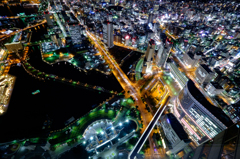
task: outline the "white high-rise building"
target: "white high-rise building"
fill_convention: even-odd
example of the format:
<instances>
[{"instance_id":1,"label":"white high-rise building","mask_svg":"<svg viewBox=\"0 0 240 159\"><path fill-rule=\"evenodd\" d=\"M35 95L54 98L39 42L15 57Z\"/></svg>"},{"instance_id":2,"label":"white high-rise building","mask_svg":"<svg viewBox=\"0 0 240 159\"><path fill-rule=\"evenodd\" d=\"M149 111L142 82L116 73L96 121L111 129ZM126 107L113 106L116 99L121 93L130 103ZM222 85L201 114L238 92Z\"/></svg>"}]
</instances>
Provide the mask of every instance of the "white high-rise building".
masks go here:
<instances>
[{"instance_id":1,"label":"white high-rise building","mask_svg":"<svg viewBox=\"0 0 240 159\"><path fill-rule=\"evenodd\" d=\"M163 42L161 42L158 47L158 50L156 60L157 65L160 61L163 53L164 47L162 43Z\"/></svg>"},{"instance_id":2,"label":"white high-rise building","mask_svg":"<svg viewBox=\"0 0 240 159\"><path fill-rule=\"evenodd\" d=\"M113 47L114 46L113 41L113 24L110 22L106 22L104 23L103 24L103 39L104 43L106 43L109 48Z\"/></svg>"}]
</instances>

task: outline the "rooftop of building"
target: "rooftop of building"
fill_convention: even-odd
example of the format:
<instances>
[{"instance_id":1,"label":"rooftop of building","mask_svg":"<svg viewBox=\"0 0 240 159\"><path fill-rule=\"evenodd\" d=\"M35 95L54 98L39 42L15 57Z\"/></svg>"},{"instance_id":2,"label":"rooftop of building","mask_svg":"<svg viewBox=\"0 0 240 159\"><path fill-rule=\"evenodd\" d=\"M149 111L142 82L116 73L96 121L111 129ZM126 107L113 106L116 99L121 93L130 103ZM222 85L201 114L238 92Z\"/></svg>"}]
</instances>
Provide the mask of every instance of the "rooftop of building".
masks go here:
<instances>
[{"instance_id":1,"label":"rooftop of building","mask_svg":"<svg viewBox=\"0 0 240 159\"><path fill-rule=\"evenodd\" d=\"M219 68L214 68L214 71L219 75L223 75L223 74L220 70Z\"/></svg>"},{"instance_id":2,"label":"rooftop of building","mask_svg":"<svg viewBox=\"0 0 240 159\"><path fill-rule=\"evenodd\" d=\"M209 82L217 89L224 89L222 87L219 83L215 82Z\"/></svg>"},{"instance_id":3,"label":"rooftop of building","mask_svg":"<svg viewBox=\"0 0 240 159\"><path fill-rule=\"evenodd\" d=\"M202 68L203 68L209 73L211 73L212 72L207 65L203 64L200 64Z\"/></svg>"},{"instance_id":4,"label":"rooftop of building","mask_svg":"<svg viewBox=\"0 0 240 159\"><path fill-rule=\"evenodd\" d=\"M190 51L186 54L192 59L194 59L194 54Z\"/></svg>"}]
</instances>

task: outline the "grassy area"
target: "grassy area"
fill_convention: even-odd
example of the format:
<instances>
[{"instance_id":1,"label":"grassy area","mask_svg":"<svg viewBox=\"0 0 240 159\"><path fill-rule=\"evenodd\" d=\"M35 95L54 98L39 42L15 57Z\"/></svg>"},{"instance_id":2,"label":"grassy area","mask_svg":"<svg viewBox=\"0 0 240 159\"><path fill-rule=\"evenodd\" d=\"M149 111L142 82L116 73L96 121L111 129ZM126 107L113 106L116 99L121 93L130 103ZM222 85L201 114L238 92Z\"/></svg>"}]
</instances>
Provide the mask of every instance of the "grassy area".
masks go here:
<instances>
[{"instance_id":1,"label":"grassy area","mask_svg":"<svg viewBox=\"0 0 240 159\"><path fill-rule=\"evenodd\" d=\"M121 103L120 103L122 107L120 110L116 110L108 109L106 105L107 104L104 104L100 107L98 107L94 109L90 112L78 120L70 126L68 126L64 129L55 131L50 135L49 140L49 141L53 147L53 148L58 146L64 143L69 143L73 141L79 140L82 136L86 128L92 123L97 120L104 119L108 119L117 122L118 120L122 120L121 121L126 119L126 117L130 120L134 120L136 123L139 130L140 126L140 123L132 116L126 115L129 107L130 106L134 104L134 101L130 98L121 101ZM139 117L139 111L136 111L137 116Z\"/></svg>"},{"instance_id":2,"label":"grassy area","mask_svg":"<svg viewBox=\"0 0 240 159\"><path fill-rule=\"evenodd\" d=\"M59 60L59 56L50 56L52 57L48 57L43 60L45 60L50 63L54 63L58 58Z\"/></svg>"},{"instance_id":3,"label":"grassy area","mask_svg":"<svg viewBox=\"0 0 240 159\"><path fill-rule=\"evenodd\" d=\"M134 102L131 98L127 98L129 99L126 99L122 101L121 100L121 105L124 106L128 106L134 104Z\"/></svg>"},{"instance_id":4,"label":"grassy area","mask_svg":"<svg viewBox=\"0 0 240 159\"><path fill-rule=\"evenodd\" d=\"M40 138L32 138L31 137L30 142L34 143L38 143Z\"/></svg>"},{"instance_id":5,"label":"grassy area","mask_svg":"<svg viewBox=\"0 0 240 159\"><path fill-rule=\"evenodd\" d=\"M138 62L136 66L136 70L135 68L136 72L136 76L135 74L136 81L140 80L141 78L141 72L140 74L143 63L144 58L141 58Z\"/></svg>"},{"instance_id":6,"label":"grassy area","mask_svg":"<svg viewBox=\"0 0 240 159\"><path fill-rule=\"evenodd\" d=\"M47 55L51 54L55 54L57 52L53 51L49 51L51 52L45 52L42 54L47 54Z\"/></svg>"}]
</instances>

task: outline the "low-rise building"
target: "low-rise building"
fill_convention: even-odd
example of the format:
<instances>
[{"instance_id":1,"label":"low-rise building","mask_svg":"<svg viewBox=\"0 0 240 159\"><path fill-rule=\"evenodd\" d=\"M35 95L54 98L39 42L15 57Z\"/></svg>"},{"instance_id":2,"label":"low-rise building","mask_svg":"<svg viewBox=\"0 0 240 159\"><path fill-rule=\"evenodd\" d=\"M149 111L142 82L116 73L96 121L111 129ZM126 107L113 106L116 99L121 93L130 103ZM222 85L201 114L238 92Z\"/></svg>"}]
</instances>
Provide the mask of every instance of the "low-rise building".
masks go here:
<instances>
[{"instance_id":1,"label":"low-rise building","mask_svg":"<svg viewBox=\"0 0 240 159\"><path fill-rule=\"evenodd\" d=\"M217 95L222 93L224 89L222 87L219 83L215 82L209 82L205 88L207 92L211 95Z\"/></svg>"},{"instance_id":2,"label":"low-rise building","mask_svg":"<svg viewBox=\"0 0 240 159\"><path fill-rule=\"evenodd\" d=\"M206 84L211 81L215 74L214 72L210 70L208 66L204 64L200 64L198 68L197 68L195 72L196 78L197 81L201 84Z\"/></svg>"},{"instance_id":3,"label":"low-rise building","mask_svg":"<svg viewBox=\"0 0 240 159\"><path fill-rule=\"evenodd\" d=\"M198 62L201 57L201 55L197 54L193 54L190 50L189 52L184 54L183 57L183 61L187 68L191 68L196 67L196 66Z\"/></svg>"}]
</instances>

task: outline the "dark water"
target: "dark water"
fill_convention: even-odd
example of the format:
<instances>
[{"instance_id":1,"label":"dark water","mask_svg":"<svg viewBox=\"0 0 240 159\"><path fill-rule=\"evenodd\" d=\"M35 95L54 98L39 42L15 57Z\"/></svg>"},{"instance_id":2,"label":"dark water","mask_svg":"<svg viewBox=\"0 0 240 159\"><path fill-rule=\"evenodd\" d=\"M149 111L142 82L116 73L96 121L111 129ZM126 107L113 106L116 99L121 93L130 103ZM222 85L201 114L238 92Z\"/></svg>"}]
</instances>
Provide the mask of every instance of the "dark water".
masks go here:
<instances>
[{"instance_id":1,"label":"dark water","mask_svg":"<svg viewBox=\"0 0 240 159\"><path fill-rule=\"evenodd\" d=\"M116 79L113 75L109 76L93 70L86 73L82 71L81 73L77 68L76 68L72 65L68 63L62 62L57 63L52 66L42 61L42 59L38 48L36 45L30 54L30 60L27 61L35 68L43 72L56 75L60 77L64 77L67 79L71 79L75 81L78 81L92 85L101 86L108 90L112 90L120 92L122 88Z\"/></svg>"},{"instance_id":2,"label":"dark water","mask_svg":"<svg viewBox=\"0 0 240 159\"><path fill-rule=\"evenodd\" d=\"M37 29L32 29L32 33L31 42L34 42L46 39L44 35L44 34L48 34L47 30L47 26L45 23L44 25L40 25Z\"/></svg>"},{"instance_id":3,"label":"dark water","mask_svg":"<svg viewBox=\"0 0 240 159\"><path fill-rule=\"evenodd\" d=\"M79 88L61 83L56 81L48 81L44 82L36 79L31 76L21 67L14 66L10 70L9 74L16 76L17 78L11 98L7 113L0 117L0 124L1 128L0 135L0 142L11 141L9 140L41 136L43 133L42 126L43 128L43 122L47 119L46 114L53 122L51 128L51 130L59 129L64 127L64 122L72 116L76 119L82 116L91 110L93 105L97 105L108 98L113 95L106 93L88 90L83 88ZM62 62L53 66L49 65L42 61L41 55L38 46L31 47L29 56L30 58L29 63L37 69L43 72L78 81L92 85L101 86L106 89L120 92L122 88L113 75L107 76L95 71L91 71L87 73L80 72L70 64L66 65ZM41 28L37 30L33 29L33 41L39 41L42 37L37 35L43 35L46 31L46 27L41 26ZM33 95L31 93L40 89L40 93Z\"/></svg>"},{"instance_id":4,"label":"dark water","mask_svg":"<svg viewBox=\"0 0 240 159\"><path fill-rule=\"evenodd\" d=\"M5 6L0 6L0 16L17 16L17 14L21 13L25 13L27 15L33 14L38 12L38 9L36 8L25 8L21 5L11 6L3 5Z\"/></svg>"},{"instance_id":5,"label":"dark water","mask_svg":"<svg viewBox=\"0 0 240 159\"><path fill-rule=\"evenodd\" d=\"M132 50L128 49L118 46L115 45L115 46L110 49L109 48L109 53L115 58L116 62L120 64L122 59L130 53L131 51Z\"/></svg>"},{"instance_id":6,"label":"dark water","mask_svg":"<svg viewBox=\"0 0 240 159\"><path fill-rule=\"evenodd\" d=\"M64 62L60 62L58 66L58 64L53 64L53 67L43 61L38 46L33 46L30 50L30 55L29 53L30 60L28 61L32 66L41 71L47 73L56 75L60 77L64 77L68 79L71 79L75 81L79 81L83 83L87 83L91 85L101 86L108 90L118 91L118 92L122 91L122 88L113 74L109 75L111 76L106 76L106 75L96 71L92 70L87 72L88 73L82 72L81 72L76 68L74 68L74 66ZM34 30L32 36L32 41L37 41L42 40L43 35L46 33L47 27L40 26L40 29Z\"/></svg>"},{"instance_id":7,"label":"dark water","mask_svg":"<svg viewBox=\"0 0 240 159\"><path fill-rule=\"evenodd\" d=\"M141 57L142 53L141 53L134 51L134 53L132 53L132 55L128 58L126 58L126 59L122 65L121 67L124 73L127 74L130 70L130 66L134 64L136 64L136 63L139 59Z\"/></svg>"},{"instance_id":8,"label":"dark water","mask_svg":"<svg viewBox=\"0 0 240 159\"><path fill-rule=\"evenodd\" d=\"M92 105L100 103L110 96L109 94L92 91L64 84L58 82L50 81L43 82L36 79L27 74L23 68L15 66L16 67L11 68L9 73L17 77L7 113L0 117L0 122L1 128L0 135L5 137L0 139L1 142L7 140L19 138L32 136L41 134L41 130L43 123L46 118L46 113L53 120L52 129L56 129L64 127L64 122L68 119L74 115L75 119L80 117L88 112L92 109ZM36 90L40 90L40 94L33 95L31 93Z\"/></svg>"},{"instance_id":9,"label":"dark water","mask_svg":"<svg viewBox=\"0 0 240 159\"><path fill-rule=\"evenodd\" d=\"M113 95L106 93L88 90L84 88L76 87L55 81L48 81L44 82L36 79L29 75L22 67L15 66L10 69L9 73L17 77L17 78L11 98L7 113L0 117L0 123L1 127L0 136L5 136L0 138L0 142L9 141L14 139L18 139L41 136L44 134L42 129L43 123L47 118L47 114L52 121L51 130L59 129L64 127L64 122L73 116L76 119L84 115L91 110L93 105L98 105ZM32 46L29 55L30 58L29 63L37 69L43 72L56 75L60 77L64 77L68 79L71 79L92 85L102 86L106 89L112 90L120 92L122 89L121 87L113 75L109 76L91 70L89 73L80 72L70 64L65 65L62 61L60 65L56 64L53 67L42 61L40 51L38 46ZM40 89L40 93L33 95L31 93Z\"/></svg>"}]
</instances>

